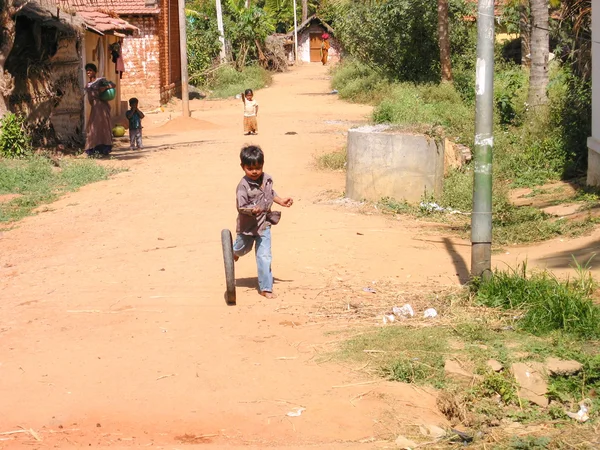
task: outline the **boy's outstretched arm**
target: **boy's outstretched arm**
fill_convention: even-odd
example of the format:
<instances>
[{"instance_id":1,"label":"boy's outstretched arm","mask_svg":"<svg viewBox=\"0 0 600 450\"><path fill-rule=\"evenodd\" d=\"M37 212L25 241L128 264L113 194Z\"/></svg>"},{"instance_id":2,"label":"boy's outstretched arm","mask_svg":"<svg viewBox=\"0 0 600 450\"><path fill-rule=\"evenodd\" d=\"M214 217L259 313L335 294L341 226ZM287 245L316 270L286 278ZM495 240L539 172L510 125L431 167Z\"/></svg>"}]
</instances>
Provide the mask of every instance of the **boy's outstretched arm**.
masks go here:
<instances>
[{"instance_id":1,"label":"boy's outstretched arm","mask_svg":"<svg viewBox=\"0 0 600 450\"><path fill-rule=\"evenodd\" d=\"M136 108L137 111L139 115L140 119L144 119L145 117L144 113L140 110L138 109L140 108Z\"/></svg>"},{"instance_id":2,"label":"boy's outstretched arm","mask_svg":"<svg viewBox=\"0 0 600 450\"><path fill-rule=\"evenodd\" d=\"M293 199L288 197L289 198L282 198L278 196L274 197L273 201L278 204L285 207L291 207L293 204Z\"/></svg>"},{"instance_id":3,"label":"boy's outstretched arm","mask_svg":"<svg viewBox=\"0 0 600 450\"><path fill-rule=\"evenodd\" d=\"M242 91L241 96L241 98L244 104L245 104L245 95Z\"/></svg>"}]
</instances>

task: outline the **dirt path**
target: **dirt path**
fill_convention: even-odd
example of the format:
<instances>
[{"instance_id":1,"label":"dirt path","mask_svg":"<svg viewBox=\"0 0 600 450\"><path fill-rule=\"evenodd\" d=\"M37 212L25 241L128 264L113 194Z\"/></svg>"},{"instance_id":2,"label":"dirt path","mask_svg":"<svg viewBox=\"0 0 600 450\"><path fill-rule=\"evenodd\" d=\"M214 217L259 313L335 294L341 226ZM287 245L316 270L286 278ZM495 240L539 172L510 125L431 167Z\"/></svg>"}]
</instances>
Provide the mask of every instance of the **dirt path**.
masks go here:
<instances>
[{"instance_id":1,"label":"dirt path","mask_svg":"<svg viewBox=\"0 0 600 450\"><path fill-rule=\"evenodd\" d=\"M343 192L344 174L314 171L312 155L341 148L345 143L344 129L365 120L369 107L346 104L330 94L326 71L320 66L308 66L277 76L272 88L258 92L260 135L249 139L241 134L240 101L193 102L193 117L206 122L185 121L151 129L162 117L147 116L147 149L141 153L117 152L117 158L130 169L108 181L90 185L52 204L47 212L25 219L16 229L0 234L0 448L37 448L124 447L153 445L159 448L189 448L195 444L274 446L318 445L322 448L370 447L369 443L398 433L397 425L445 424L435 407L435 394L400 384L375 383L351 363L336 364L323 355L337 336L326 332L352 327L344 323L313 320L315 304L325 302L333 281L359 290L374 281L414 282L430 286L456 284L466 275L469 243L433 234L410 219L361 214L354 209L323 200ZM274 270L280 297L273 302L256 294L256 269L252 256L237 263L238 307L225 306L219 231L235 224L234 188L242 175L237 154L245 141L259 143L266 152L266 171L273 176L278 193L293 196L296 202L274 230ZM1 434L23 428L36 430L39 441L30 433ZM307 409L298 417L286 416L300 406Z\"/></svg>"}]
</instances>

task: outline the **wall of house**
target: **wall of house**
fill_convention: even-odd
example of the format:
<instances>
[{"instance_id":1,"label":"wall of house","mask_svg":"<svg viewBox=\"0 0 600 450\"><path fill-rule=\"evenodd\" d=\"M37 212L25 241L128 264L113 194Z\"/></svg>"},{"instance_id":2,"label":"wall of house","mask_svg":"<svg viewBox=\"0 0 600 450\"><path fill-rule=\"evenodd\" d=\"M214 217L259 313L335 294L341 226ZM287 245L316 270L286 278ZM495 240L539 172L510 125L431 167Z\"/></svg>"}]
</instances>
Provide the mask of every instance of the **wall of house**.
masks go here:
<instances>
[{"instance_id":1,"label":"wall of house","mask_svg":"<svg viewBox=\"0 0 600 450\"><path fill-rule=\"evenodd\" d=\"M316 23L313 23L306 29L299 33L298 38L298 57L301 62L310 62L310 33L325 33L326 31L324 27ZM330 60L339 60L339 46L336 40L332 36L330 39L330 49L328 55Z\"/></svg>"},{"instance_id":2,"label":"wall of house","mask_svg":"<svg viewBox=\"0 0 600 450\"><path fill-rule=\"evenodd\" d=\"M153 16L127 16L123 18L127 21L140 29L139 33L126 37L123 43L123 57L125 65L125 72L121 81L121 98L125 101L132 97L140 99L140 109L150 109L161 105L161 66L160 55L161 45L158 32L158 16Z\"/></svg>"},{"instance_id":3,"label":"wall of house","mask_svg":"<svg viewBox=\"0 0 600 450\"><path fill-rule=\"evenodd\" d=\"M594 63L592 67L592 135L588 140L588 165L587 184L595 186L600 186L600 63L600 29L600 7L597 5L592 7L592 60Z\"/></svg>"},{"instance_id":4,"label":"wall of house","mask_svg":"<svg viewBox=\"0 0 600 450\"><path fill-rule=\"evenodd\" d=\"M115 72L115 65L112 61L109 46L118 40L116 36L107 35L101 36L91 32L86 32L85 37L85 58L83 64L92 63L98 67L97 77L104 77L118 85L120 85L120 81ZM120 112L118 103L119 99L119 94L115 99L109 102L111 107L111 114L113 117L118 116ZM86 115L89 114L89 108L86 107ZM117 89L117 94L120 92L120 86Z\"/></svg>"}]
</instances>

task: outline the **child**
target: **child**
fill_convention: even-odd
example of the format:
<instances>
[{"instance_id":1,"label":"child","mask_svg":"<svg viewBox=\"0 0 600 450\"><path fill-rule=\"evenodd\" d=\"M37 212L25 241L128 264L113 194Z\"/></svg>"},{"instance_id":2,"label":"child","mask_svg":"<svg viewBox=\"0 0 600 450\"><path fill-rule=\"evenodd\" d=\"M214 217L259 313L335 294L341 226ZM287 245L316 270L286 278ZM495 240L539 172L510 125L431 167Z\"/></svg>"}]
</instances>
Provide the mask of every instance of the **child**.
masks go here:
<instances>
[{"instance_id":1,"label":"child","mask_svg":"<svg viewBox=\"0 0 600 450\"><path fill-rule=\"evenodd\" d=\"M241 94L244 105L244 135L251 135L249 134L257 135L257 125L258 103L256 100L253 100L253 91L250 89L246 89L244 93Z\"/></svg>"},{"instance_id":2,"label":"child","mask_svg":"<svg viewBox=\"0 0 600 450\"><path fill-rule=\"evenodd\" d=\"M126 113L126 118L128 119L129 123L130 149L133 150L136 148L143 149L142 140L142 128L141 121L146 116L138 108L138 103L139 103L137 98L131 98L129 101L130 109Z\"/></svg>"},{"instance_id":3,"label":"child","mask_svg":"<svg viewBox=\"0 0 600 450\"><path fill-rule=\"evenodd\" d=\"M245 175L238 185L236 194L238 214L237 223L237 237L233 247L234 257L236 261L251 250L254 243L258 272L259 293L269 299L276 297L273 291L273 276L271 270L271 225L278 224L281 213L270 211L273 202L285 207L293 206L293 198L280 198L273 189L273 181L272 177L263 172L264 154L259 146L250 145L242 148L240 155L241 165Z\"/></svg>"}]
</instances>

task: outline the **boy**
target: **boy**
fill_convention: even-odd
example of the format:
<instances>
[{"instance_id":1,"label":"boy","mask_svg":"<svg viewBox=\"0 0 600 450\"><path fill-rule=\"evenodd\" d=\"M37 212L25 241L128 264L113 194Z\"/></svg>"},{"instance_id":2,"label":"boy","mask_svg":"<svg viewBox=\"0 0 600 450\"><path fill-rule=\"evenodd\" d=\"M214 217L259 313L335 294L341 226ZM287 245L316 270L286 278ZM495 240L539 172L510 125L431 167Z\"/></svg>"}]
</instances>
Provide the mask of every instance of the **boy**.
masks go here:
<instances>
[{"instance_id":1,"label":"boy","mask_svg":"<svg viewBox=\"0 0 600 450\"><path fill-rule=\"evenodd\" d=\"M280 213L271 211L272 204L276 203L284 207L290 207L293 203L293 198L280 198L273 189L273 181L272 177L263 172L264 154L259 146L250 145L242 148L240 155L241 165L245 175L237 186L236 199L238 212L237 225L237 237L233 247L234 257L236 261L251 250L254 243L257 263L259 288L260 294L270 299L277 297L273 292L273 276L271 270L271 233L270 226L279 223Z\"/></svg>"},{"instance_id":2,"label":"boy","mask_svg":"<svg viewBox=\"0 0 600 450\"><path fill-rule=\"evenodd\" d=\"M137 98L131 98L129 101L130 109L126 113L126 117L129 122L130 150L139 149L143 149L142 140L142 128L141 121L145 116L138 108L138 103L139 103Z\"/></svg>"},{"instance_id":3,"label":"boy","mask_svg":"<svg viewBox=\"0 0 600 450\"><path fill-rule=\"evenodd\" d=\"M252 135L257 135L257 125L258 103L257 101L253 99L253 91L250 89L246 89L244 93L241 94L244 105L244 134L247 135L254 134Z\"/></svg>"}]
</instances>

